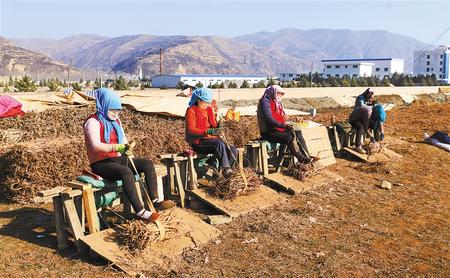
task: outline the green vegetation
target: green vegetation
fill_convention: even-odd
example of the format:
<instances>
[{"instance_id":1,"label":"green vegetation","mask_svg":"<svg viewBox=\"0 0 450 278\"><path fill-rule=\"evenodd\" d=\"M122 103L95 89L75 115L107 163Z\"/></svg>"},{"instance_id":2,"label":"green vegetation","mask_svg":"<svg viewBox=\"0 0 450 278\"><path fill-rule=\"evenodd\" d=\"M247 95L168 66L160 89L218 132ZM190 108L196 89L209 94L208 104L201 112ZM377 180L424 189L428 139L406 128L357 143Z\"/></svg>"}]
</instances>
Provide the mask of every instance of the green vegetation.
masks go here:
<instances>
[{"instance_id":1,"label":"green vegetation","mask_svg":"<svg viewBox=\"0 0 450 278\"><path fill-rule=\"evenodd\" d=\"M23 79L16 80L14 83L14 87L20 92L33 92L37 90L38 86L29 76L26 75L21 78Z\"/></svg>"}]
</instances>

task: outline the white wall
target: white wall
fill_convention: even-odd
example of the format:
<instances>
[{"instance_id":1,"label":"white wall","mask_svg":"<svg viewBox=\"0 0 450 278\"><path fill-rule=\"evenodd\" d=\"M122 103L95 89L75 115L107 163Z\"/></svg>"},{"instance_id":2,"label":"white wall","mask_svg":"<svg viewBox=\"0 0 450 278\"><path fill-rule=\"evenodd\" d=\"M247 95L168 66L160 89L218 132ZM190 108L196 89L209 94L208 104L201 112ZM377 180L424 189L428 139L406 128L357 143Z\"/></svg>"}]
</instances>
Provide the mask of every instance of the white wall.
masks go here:
<instances>
[{"instance_id":1,"label":"white wall","mask_svg":"<svg viewBox=\"0 0 450 278\"><path fill-rule=\"evenodd\" d=\"M440 49L428 51L418 51L414 52L414 74L416 75L420 74L427 75L435 74L438 80L442 80L445 78L445 72L449 72L450 69L448 61L445 60L446 53L450 53L450 50ZM443 80L447 82L449 80Z\"/></svg>"}]
</instances>

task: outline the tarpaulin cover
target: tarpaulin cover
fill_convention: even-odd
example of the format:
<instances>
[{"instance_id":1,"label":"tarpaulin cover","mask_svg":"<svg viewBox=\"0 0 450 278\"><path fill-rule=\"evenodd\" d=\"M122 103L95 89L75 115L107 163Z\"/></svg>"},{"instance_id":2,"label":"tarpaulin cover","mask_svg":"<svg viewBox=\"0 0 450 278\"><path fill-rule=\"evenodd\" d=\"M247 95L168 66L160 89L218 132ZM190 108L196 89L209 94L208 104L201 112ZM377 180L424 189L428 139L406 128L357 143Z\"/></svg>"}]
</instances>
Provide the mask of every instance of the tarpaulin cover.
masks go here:
<instances>
[{"instance_id":1,"label":"tarpaulin cover","mask_svg":"<svg viewBox=\"0 0 450 278\"><path fill-rule=\"evenodd\" d=\"M25 113L21 110L22 106L22 104L18 101L10 96L6 95L2 95L4 96L0 96L0 118L10 117L24 115Z\"/></svg>"}]
</instances>

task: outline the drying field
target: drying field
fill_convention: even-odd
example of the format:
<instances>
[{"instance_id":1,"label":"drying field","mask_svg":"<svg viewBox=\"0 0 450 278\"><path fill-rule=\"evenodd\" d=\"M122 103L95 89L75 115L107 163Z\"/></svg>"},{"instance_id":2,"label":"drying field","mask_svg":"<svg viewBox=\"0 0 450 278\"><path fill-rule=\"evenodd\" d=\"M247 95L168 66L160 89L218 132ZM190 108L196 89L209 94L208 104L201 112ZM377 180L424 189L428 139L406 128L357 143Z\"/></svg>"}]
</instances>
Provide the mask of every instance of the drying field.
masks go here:
<instances>
[{"instance_id":1,"label":"drying field","mask_svg":"<svg viewBox=\"0 0 450 278\"><path fill-rule=\"evenodd\" d=\"M298 277L335 276L446 277L450 276L450 182L450 154L422 142L424 132L431 133L435 130L450 130L450 103L437 103L423 100L406 107L395 108L388 113L387 142L389 148L403 155L403 159L397 162L367 164L340 157L330 169L344 177L343 181L330 183L290 198L285 204L250 214L218 227L223 233L221 237L200 249L187 250L163 270L156 266L153 273L144 273L148 276L179 277ZM71 179L88 165L82 141L82 120L94 110L93 106L38 113L30 113L23 118L0 120L0 188L2 197L0 203L0 274L7 277L66 276L100 277L125 275L102 262L81 257L70 249L60 253L56 249L56 240L51 222L51 206L26 204L37 190L49 188ZM140 114L127 110L122 117L127 135L138 142L137 155L155 159L157 154L177 151L185 149L183 121ZM238 145L258 136L256 119L247 117L240 123L227 126L227 138ZM322 110L314 120L328 124L332 114L339 120L347 117L349 109ZM379 189L380 180L387 180L395 184L391 190Z\"/></svg>"}]
</instances>

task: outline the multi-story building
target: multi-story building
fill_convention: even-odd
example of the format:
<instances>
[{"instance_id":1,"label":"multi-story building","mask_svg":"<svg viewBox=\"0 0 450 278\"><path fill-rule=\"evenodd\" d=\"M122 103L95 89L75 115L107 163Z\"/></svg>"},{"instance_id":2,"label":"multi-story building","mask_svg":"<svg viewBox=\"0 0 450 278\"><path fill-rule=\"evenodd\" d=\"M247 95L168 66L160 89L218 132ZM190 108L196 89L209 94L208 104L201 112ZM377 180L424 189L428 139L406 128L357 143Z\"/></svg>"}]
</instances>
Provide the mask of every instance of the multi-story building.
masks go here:
<instances>
[{"instance_id":1,"label":"multi-story building","mask_svg":"<svg viewBox=\"0 0 450 278\"><path fill-rule=\"evenodd\" d=\"M182 74L178 75L160 75L152 77L152 87L161 88L161 87L170 88L174 88L181 82L188 85L194 86L200 82L206 87L207 86L217 84L233 82L240 86L245 81L251 86L261 81L266 81L267 77L263 76L249 75L216 75L194 74Z\"/></svg>"},{"instance_id":2,"label":"multi-story building","mask_svg":"<svg viewBox=\"0 0 450 278\"><path fill-rule=\"evenodd\" d=\"M374 76L380 78L388 77L395 73L403 74L404 68L404 59L388 58L373 58L371 59L341 59L321 60L323 65L323 77L342 77L345 75L349 77L369 77Z\"/></svg>"},{"instance_id":3,"label":"multi-story building","mask_svg":"<svg viewBox=\"0 0 450 278\"><path fill-rule=\"evenodd\" d=\"M450 45L443 45L438 48L433 50L423 51L414 51L414 64L413 71L415 75L423 74L424 75L430 75L435 74L438 81L442 81L448 84L450 83L449 77L450 65Z\"/></svg>"}]
</instances>

